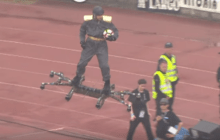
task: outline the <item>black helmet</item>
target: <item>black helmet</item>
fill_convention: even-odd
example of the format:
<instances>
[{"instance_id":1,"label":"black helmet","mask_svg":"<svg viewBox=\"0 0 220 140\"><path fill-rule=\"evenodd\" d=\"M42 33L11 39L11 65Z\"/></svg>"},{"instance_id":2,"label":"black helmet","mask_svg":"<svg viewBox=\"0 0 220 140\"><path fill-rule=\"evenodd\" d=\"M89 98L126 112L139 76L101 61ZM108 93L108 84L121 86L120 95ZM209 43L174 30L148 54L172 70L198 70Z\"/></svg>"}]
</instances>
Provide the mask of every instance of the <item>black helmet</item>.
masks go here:
<instances>
[{"instance_id":1,"label":"black helmet","mask_svg":"<svg viewBox=\"0 0 220 140\"><path fill-rule=\"evenodd\" d=\"M173 47L172 43L170 42L169 42L165 44L165 48L169 48Z\"/></svg>"},{"instance_id":2,"label":"black helmet","mask_svg":"<svg viewBox=\"0 0 220 140\"><path fill-rule=\"evenodd\" d=\"M96 16L99 16L104 14L104 9L103 11L102 7L98 6L95 6L93 10L93 14Z\"/></svg>"}]
</instances>

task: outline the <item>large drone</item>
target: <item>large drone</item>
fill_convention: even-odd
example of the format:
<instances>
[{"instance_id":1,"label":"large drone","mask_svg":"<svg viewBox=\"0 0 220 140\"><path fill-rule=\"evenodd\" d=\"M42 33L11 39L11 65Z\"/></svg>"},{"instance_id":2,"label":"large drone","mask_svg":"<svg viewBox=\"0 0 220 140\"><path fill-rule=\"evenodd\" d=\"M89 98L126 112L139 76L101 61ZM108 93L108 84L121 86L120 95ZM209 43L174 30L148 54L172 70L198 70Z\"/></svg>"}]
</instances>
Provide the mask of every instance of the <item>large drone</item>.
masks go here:
<instances>
[{"instance_id":1,"label":"large drone","mask_svg":"<svg viewBox=\"0 0 220 140\"><path fill-rule=\"evenodd\" d=\"M45 87L45 85L49 85L64 86L68 86L72 87L70 91L65 97L65 98L68 102L72 97L74 93L78 93L88 95L86 96L91 96L97 98L98 98L97 105L96 103L96 108L101 109L106 99L106 98L110 97L123 104L127 106L127 111L129 111L131 110L130 106L126 103L125 103L124 99L124 95L129 95L134 94L128 91L114 91L115 87L115 86L113 83L111 86L111 92L109 95L103 94L101 89L98 89L82 85L82 82L85 81L85 77L83 75L81 78L80 83L78 87L73 86L71 83L71 79L64 76L65 75L61 72L57 73L58 72L51 71L50 73L50 77L53 78L54 76L55 75L59 77L57 81L56 82L48 83L43 82L40 87L43 90ZM66 82L61 82L64 81ZM120 97L117 97L118 96Z\"/></svg>"}]
</instances>

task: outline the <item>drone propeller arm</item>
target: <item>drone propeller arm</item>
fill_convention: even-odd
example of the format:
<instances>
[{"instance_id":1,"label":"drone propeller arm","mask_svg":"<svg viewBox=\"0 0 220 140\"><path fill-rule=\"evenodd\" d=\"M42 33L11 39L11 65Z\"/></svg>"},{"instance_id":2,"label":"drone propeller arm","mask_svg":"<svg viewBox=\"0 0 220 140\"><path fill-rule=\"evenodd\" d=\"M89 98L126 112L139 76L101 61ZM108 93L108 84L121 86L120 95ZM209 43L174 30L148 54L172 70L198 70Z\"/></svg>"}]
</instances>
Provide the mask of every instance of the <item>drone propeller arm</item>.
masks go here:
<instances>
[{"instance_id":1,"label":"drone propeller arm","mask_svg":"<svg viewBox=\"0 0 220 140\"><path fill-rule=\"evenodd\" d=\"M61 80L71 82L71 79L68 78L64 76L65 75L61 72L57 73L58 72L51 71L50 76L51 78L55 76L54 75L58 76L59 78L59 80L63 81Z\"/></svg>"},{"instance_id":2,"label":"drone propeller arm","mask_svg":"<svg viewBox=\"0 0 220 140\"><path fill-rule=\"evenodd\" d=\"M66 77L63 76L65 75L61 72L57 73L58 72L51 71L49 76L52 78L54 77L54 75L58 76L59 77L57 81L55 82L50 82L52 83L48 82L43 82L40 87L42 89L46 88L45 87L45 85L55 85L59 86L57 85L62 86L72 86L71 83L71 79L70 79ZM66 81L68 83L63 83L62 81Z\"/></svg>"},{"instance_id":3,"label":"drone propeller arm","mask_svg":"<svg viewBox=\"0 0 220 140\"><path fill-rule=\"evenodd\" d=\"M84 94L90 96L98 98L98 101L96 105L96 106L99 110L103 105L105 101L108 97L110 97L119 102L127 106L129 105L124 101L124 95L129 95L133 94L128 91L114 91L115 87L115 86L113 83L111 86L111 93L107 95L103 94L102 93L102 89L98 89L83 85L82 86L82 82L86 79L85 78L83 75L81 78L80 83L76 88L73 84L72 86L72 81L70 78L63 76L65 75L61 72L56 73L58 72L51 71L49 76L52 77L50 78L54 77L54 75L58 76L58 80L55 82L44 82L42 83L40 88L43 90L45 87L45 85L49 85L64 86L69 86L72 88L66 96L65 98L68 102L71 99L73 94L76 93ZM116 97L119 96L121 97Z\"/></svg>"},{"instance_id":4,"label":"drone propeller arm","mask_svg":"<svg viewBox=\"0 0 220 140\"><path fill-rule=\"evenodd\" d=\"M69 83L55 82L51 82L53 83L45 82L47 83L42 83L40 87L42 89L46 88L45 87L45 85L51 85L64 86L71 86L71 84Z\"/></svg>"},{"instance_id":5,"label":"drone propeller arm","mask_svg":"<svg viewBox=\"0 0 220 140\"><path fill-rule=\"evenodd\" d=\"M53 83L42 83L42 85L57 85L66 86L70 86L70 83L66 83L60 82L62 83L55 82L51 82Z\"/></svg>"},{"instance_id":6,"label":"drone propeller arm","mask_svg":"<svg viewBox=\"0 0 220 140\"><path fill-rule=\"evenodd\" d=\"M101 93L102 90L100 89L92 88L87 86L81 85L80 84L78 88L83 90L89 92Z\"/></svg>"},{"instance_id":7,"label":"drone propeller arm","mask_svg":"<svg viewBox=\"0 0 220 140\"><path fill-rule=\"evenodd\" d=\"M51 71L50 73L50 77L54 77L54 75L56 75L60 77L64 77L63 73L62 72L56 73L58 72Z\"/></svg>"},{"instance_id":8,"label":"drone propeller arm","mask_svg":"<svg viewBox=\"0 0 220 140\"><path fill-rule=\"evenodd\" d=\"M128 104L125 102L125 101L118 98L113 95L111 97L117 101L118 101L123 104L126 105Z\"/></svg>"}]
</instances>

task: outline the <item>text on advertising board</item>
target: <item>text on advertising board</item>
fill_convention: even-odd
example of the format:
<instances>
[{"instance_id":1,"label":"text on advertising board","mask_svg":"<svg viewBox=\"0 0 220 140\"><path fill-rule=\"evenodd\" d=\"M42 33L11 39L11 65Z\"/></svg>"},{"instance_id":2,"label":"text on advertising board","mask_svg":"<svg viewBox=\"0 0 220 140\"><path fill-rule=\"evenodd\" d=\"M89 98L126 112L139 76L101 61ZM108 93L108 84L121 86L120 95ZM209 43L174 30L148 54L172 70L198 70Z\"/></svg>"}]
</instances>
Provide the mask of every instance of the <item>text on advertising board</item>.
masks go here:
<instances>
[{"instance_id":1,"label":"text on advertising board","mask_svg":"<svg viewBox=\"0 0 220 140\"><path fill-rule=\"evenodd\" d=\"M220 1L218 0L219 1L215 0L182 0L181 5L181 7L192 9L204 11L211 12L220 13Z\"/></svg>"},{"instance_id":2,"label":"text on advertising board","mask_svg":"<svg viewBox=\"0 0 220 140\"><path fill-rule=\"evenodd\" d=\"M180 5L179 1L181 0L149 0L149 9L155 9L162 10L175 11L179 11L180 9Z\"/></svg>"}]
</instances>

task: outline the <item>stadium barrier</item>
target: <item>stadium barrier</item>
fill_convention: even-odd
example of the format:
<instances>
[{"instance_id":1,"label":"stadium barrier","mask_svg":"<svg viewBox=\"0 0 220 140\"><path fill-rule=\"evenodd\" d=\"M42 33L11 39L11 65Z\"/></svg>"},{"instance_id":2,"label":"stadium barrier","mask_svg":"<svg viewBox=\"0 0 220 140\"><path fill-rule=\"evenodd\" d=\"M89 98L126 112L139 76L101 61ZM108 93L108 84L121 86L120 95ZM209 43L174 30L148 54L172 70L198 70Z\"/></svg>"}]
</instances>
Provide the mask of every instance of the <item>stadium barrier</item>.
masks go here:
<instances>
[{"instance_id":1,"label":"stadium barrier","mask_svg":"<svg viewBox=\"0 0 220 140\"><path fill-rule=\"evenodd\" d=\"M215 21L220 21L220 0L81 0L86 3L96 5L106 6L113 7L117 7L129 9L146 11L151 12L157 12L162 13L171 14L179 16L186 16L194 18L198 18ZM76 0L71 0L74 1Z\"/></svg>"}]
</instances>

